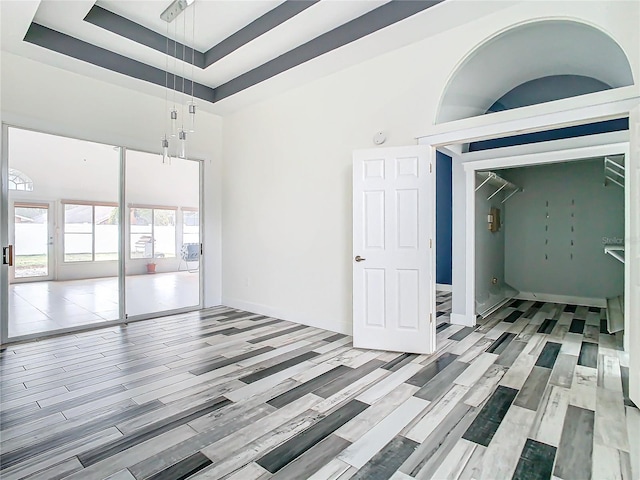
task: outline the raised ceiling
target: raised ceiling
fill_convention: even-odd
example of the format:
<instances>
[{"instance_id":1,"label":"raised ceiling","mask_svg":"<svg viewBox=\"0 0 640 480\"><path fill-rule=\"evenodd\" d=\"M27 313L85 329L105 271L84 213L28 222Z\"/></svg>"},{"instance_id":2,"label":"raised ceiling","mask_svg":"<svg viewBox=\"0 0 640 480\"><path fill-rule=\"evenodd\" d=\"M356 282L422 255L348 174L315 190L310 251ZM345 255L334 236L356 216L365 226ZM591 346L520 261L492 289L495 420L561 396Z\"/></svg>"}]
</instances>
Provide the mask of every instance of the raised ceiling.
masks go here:
<instances>
[{"instance_id":1,"label":"raised ceiling","mask_svg":"<svg viewBox=\"0 0 640 480\"><path fill-rule=\"evenodd\" d=\"M178 90L182 90L182 78L186 78L185 90L189 92L193 78L195 95L205 101L200 102L205 109L217 113L224 113L399 47L471 21L514 4L501 1L474 2L433 0L259 0L197 0L169 25L159 16L171 2L167 0L23 0L0 2L2 13L2 50L72 71L155 95L164 95L164 86L175 81ZM475 8L463 8L473 2Z\"/></svg>"}]
</instances>

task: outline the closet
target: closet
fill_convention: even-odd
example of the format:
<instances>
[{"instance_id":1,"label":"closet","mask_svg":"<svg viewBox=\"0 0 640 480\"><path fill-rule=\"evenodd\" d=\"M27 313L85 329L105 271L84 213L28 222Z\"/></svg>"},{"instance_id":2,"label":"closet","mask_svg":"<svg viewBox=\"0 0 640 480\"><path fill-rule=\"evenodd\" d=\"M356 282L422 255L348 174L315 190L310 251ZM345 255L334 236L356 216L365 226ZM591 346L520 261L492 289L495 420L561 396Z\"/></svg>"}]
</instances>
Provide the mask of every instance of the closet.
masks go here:
<instances>
[{"instance_id":1,"label":"closet","mask_svg":"<svg viewBox=\"0 0 640 480\"><path fill-rule=\"evenodd\" d=\"M624 156L578 159L574 161L476 172L475 208L476 276L476 313L485 317L507 300L513 298L601 307L608 306L614 317L609 320L608 328L611 334L623 329L623 321L625 200L624 195Z\"/></svg>"}]
</instances>

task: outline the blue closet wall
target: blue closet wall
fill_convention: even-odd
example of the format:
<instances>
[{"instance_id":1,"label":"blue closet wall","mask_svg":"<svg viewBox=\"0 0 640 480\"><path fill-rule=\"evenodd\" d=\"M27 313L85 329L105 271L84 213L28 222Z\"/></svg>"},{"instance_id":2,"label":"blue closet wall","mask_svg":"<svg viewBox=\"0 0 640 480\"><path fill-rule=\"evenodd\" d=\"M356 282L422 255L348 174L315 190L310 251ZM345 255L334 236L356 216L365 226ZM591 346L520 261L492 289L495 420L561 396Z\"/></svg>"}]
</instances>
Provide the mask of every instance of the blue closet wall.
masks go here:
<instances>
[{"instance_id":1,"label":"blue closet wall","mask_svg":"<svg viewBox=\"0 0 640 480\"><path fill-rule=\"evenodd\" d=\"M440 152L437 152L436 159L436 282L439 284L446 284L451 285L452 281L452 158Z\"/></svg>"}]
</instances>

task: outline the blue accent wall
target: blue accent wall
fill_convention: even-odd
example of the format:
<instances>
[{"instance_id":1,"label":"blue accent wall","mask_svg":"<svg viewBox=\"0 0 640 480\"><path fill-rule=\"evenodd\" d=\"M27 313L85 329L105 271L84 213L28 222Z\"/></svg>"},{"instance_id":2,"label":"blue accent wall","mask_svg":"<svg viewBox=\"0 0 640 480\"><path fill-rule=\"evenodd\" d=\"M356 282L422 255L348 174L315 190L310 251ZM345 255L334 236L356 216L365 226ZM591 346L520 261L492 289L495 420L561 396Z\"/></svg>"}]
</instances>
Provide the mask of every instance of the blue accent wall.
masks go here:
<instances>
[{"instance_id":1,"label":"blue accent wall","mask_svg":"<svg viewBox=\"0 0 640 480\"><path fill-rule=\"evenodd\" d=\"M555 140L585 136L610 132L628 130L629 126L629 118L622 118L611 120L591 123L587 124L532 133L499 138L470 143L469 148L469 152L527 144Z\"/></svg>"},{"instance_id":2,"label":"blue accent wall","mask_svg":"<svg viewBox=\"0 0 640 480\"><path fill-rule=\"evenodd\" d=\"M452 285L452 158L438 151L436 157L436 283Z\"/></svg>"}]
</instances>

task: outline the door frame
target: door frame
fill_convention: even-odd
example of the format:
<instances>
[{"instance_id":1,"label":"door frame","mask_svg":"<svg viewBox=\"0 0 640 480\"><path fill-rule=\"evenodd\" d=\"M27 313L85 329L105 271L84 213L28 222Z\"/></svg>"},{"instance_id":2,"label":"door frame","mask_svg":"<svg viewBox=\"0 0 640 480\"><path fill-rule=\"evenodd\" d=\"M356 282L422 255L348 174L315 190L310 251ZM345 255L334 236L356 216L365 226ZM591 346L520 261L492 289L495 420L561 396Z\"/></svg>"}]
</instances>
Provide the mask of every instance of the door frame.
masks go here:
<instances>
[{"instance_id":1,"label":"door frame","mask_svg":"<svg viewBox=\"0 0 640 480\"><path fill-rule=\"evenodd\" d=\"M476 141L505 137L594 122L627 117L632 109L640 103L640 86L634 85L556 101L469 118L432 126L426 134L418 137L418 143L430 147L431 161L435 161L435 153L438 148L453 157L453 243L452 304L451 323L469 326L475 325L475 293L473 276L468 276L469 252L474 252L475 243L466 231L466 216L464 212L468 205L465 185L456 185L456 168L463 171L459 145Z\"/></svg>"},{"instance_id":2,"label":"door frame","mask_svg":"<svg viewBox=\"0 0 640 480\"><path fill-rule=\"evenodd\" d=\"M20 283L25 283L43 281L49 281L56 278L56 259L55 257L57 237L55 232L56 220L55 201L39 201L36 199L11 199L9 203L9 214L8 219L11 220L11 215L15 210L17 204L21 207L46 207L48 212L47 225L47 235L49 238L47 248L48 275L44 276L15 278L15 267L9 271L9 285ZM9 221L9 243L15 246L15 222ZM17 256L14 251L14 258Z\"/></svg>"},{"instance_id":3,"label":"door frame","mask_svg":"<svg viewBox=\"0 0 640 480\"><path fill-rule=\"evenodd\" d=\"M538 148L547 147L544 151L519 154L514 152L527 150L532 144L515 147L483 151L481 155L473 154L474 160L463 163L466 180L466 197L467 201L466 216L466 246L473 245L467 251L469 261L466 266L467 284L472 291L475 308L476 278L476 258L475 254L476 242L476 204L475 200L476 172L482 170L501 168L514 168L538 165L546 165L562 162L578 161L586 159L621 154L628 158L629 152L629 141L624 141L612 143L607 143L607 139L624 137L617 132L612 135L607 134L584 137L577 139L567 139L540 143L536 144ZM630 298L630 286L631 262L625 262L624 267L625 298ZM630 214L626 213L630 210L630 198L625 189L625 231L629 231ZM625 312L625 327L628 331L630 316L628 309L630 303L626 301ZM629 335L624 335L625 351L629 350ZM577 146L574 144L589 143L590 140L598 144L587 146ZM465 154L461 154L459 158L464 159Z\"/></svg>"},{"instance_id":4,"label":"door frame","mask_svg":"<svg viewBox=\"0 0 640 480\"><path fill-rule=\"evenodd\" d=\"M124 254L120 256L118 270L120 319L108 320L98 324L92 324L70 327L52 331L9 337L9 267L0 264L0 346L51 337L71 333L88 331L126 324L137 321L191 312L204 308L205 280L204 248L199 260L199 305L128 317L126 315L125 295L123 282L125 275L126 234L124 234L125 208L120 208L120 223L121 235L119 245ZM8 169L9 165L8 142L8 128L15 128L79 140L112 145L106 141L71 135L26 125L21 121L2 121L0 125L0 177L2 181L0 185L0 240L0 246L9 245L8 225L10 212L8 194ZM200 242L203 246L206 242L204 160L200 158L191 158L188 160L198 162L199 168L199 204ZM119 196L120 206L124 205L126 181L125 174L126 154L127 148L121 144L115 145L120 151L120 175L119 179L120 191ZM161 152L146 150L142 148L132 148L131 150L161 155Z\"/></svg>"}]
</instances>

